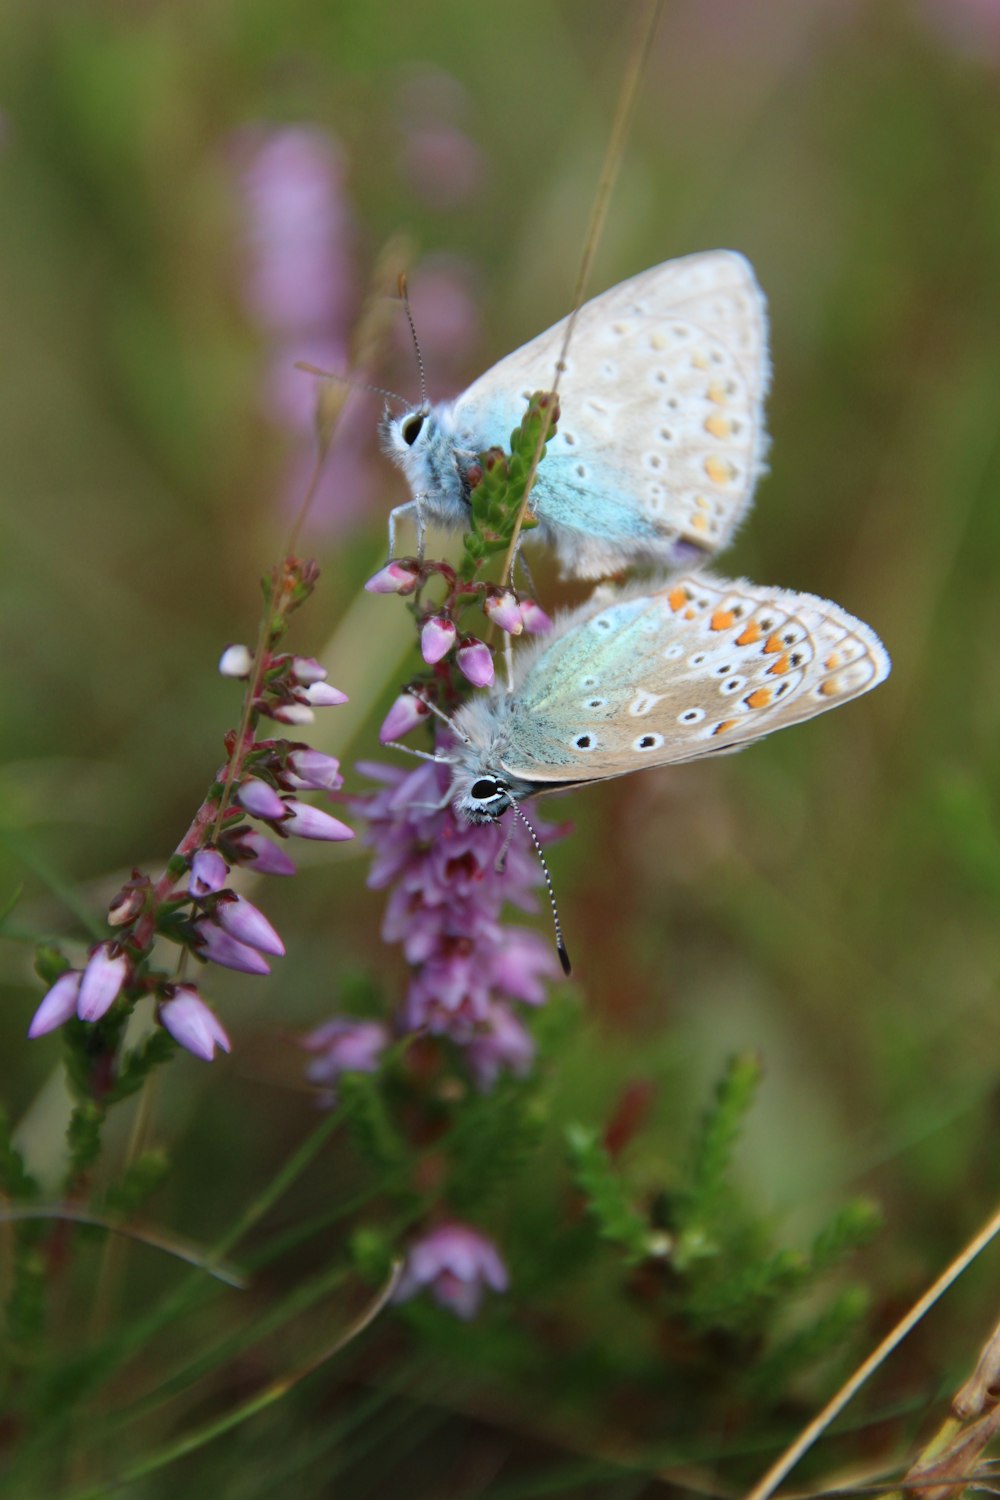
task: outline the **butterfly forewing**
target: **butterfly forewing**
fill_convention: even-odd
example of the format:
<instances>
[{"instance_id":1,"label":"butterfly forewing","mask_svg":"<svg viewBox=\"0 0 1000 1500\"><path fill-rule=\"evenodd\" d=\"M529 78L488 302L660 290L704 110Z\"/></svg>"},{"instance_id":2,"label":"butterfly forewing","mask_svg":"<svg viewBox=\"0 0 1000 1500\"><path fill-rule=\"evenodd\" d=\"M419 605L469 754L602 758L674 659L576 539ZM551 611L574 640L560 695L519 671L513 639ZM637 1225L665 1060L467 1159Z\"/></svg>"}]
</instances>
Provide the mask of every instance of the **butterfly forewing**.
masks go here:
<instances>
[{"instance_id":1,"label":"butterfly forewing","mask_svg":"<svg viewBox=\"0 0 1000 1500\"><path fill-rule=\"evenodd\" d=\"M891 668L886 651L870 628L832 603L813 596L694 574L671 579L656 592L634 592L587 604L564 619L556 636L528 661L516 685L503 770L523 780L547 784L602 779L626 773L647 764L679 763L734 749L856 697L883 681Z\"/></svg>"},{"instance_id":2,"label":"butterfly forewing","mask_svg":"<svg viewBox=\"0 0 1000 1500\"><path fill-rule=\"evenodd\" d=\"M746 260L735 252L717 251L665 263L616 286L586 304L579 313L560 385L561 419L536 483L536 508L568 571L590 577L639 559L667 559L666 547L681 539L711 553L727 541L751 497L766 445L762 407L769 380L764 300ZM565 330L565 319L494 366L455 403L456 444L475 450L488 432L499 442L522 417L526 395L552 384Z\"/></svg>"}]
</instances>

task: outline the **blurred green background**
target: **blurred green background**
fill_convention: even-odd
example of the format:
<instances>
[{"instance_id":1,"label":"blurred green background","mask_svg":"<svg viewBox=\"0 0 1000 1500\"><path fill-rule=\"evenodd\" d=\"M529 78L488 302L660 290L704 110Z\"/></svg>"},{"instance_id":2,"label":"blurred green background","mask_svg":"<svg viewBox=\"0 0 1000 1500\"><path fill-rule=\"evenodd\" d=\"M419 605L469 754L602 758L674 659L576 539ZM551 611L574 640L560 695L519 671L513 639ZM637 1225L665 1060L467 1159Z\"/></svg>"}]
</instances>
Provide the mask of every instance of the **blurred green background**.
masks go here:
<instances>
[{"instance_id":1,"label":"blurred green background","mask_svg":"<svg viewBox=\"0 0 1000 1500\"><path fill-rule=\"evenodd\" d=\"M582 1018L559 1084L562 1111L602 1124L629 1083L656 1083L651 1119L629 1158L637 1184L662 1181L725 1058L743 1046L762 1053L767 1077L738 1162L744 1191L795 1243L852 1193L877 1198L887 1223L861 1265L875 1298L860 1352L973 1232L997 1199L1000 848L994 825L1000 731L1000 8L993 1L667 0L591 286L594 292L664 258L722 245L746 252L770 301L774 369L770 469L724 571L833 598L876 628L894 657L893 677L871 697L719 764L642 774L551 806L577 830L552 856ZM150 0L136 5L8 0L0 16L0 700L5 705L0 813L0 901L24 889L3 936L2 1093L36 1165L56 1160L63 1120L55 1043L22 1040L38 996L29 940L50 934L78 944L132 864L156 868L178 840L218 761L237 695L214 671L221 646L255 631L258 577L280 551L304 463L308 378L289 375L293 359L342 351L380 251L400 234L411 244L413 301L434 394L445 395L566 312L635 17L626 6L589 0L473 6L453 0ZM264 982L221 976L213 992L236 1048L210 1069L181 1059L156 1100L155 1130L179 1156L154 1216L196 1239L215 1233L311 1124L288 1034L338 1008L349 976L369 971L396 996L401 961L378 943L381 897L366 890L360 845L308 852L302 878L268 887L265 905L290 947L280 971ZM317 598L295 622L294 647L321 656L353 702L323 726L324 746L353 760L373 753L380 713L407 674L408 618L397 602L357 594L383 556L387 510L405 497L402 480L376 450L377 402L351 408L307 543L324 568ZM904 1445L936 1398L961 1379L1000 1310L998 1251L935 1312L873 1394L871 1412L900 1411ZM304 225L303 277L318 276L315 308L277 309L262 266L290 223ZM544 1413L501 1382L475 1406L495 1443L556 1441ZM630 1416L602 1397L586 1431L559 1416L566 1446L629 1449ZM418 388L405 328L397 328L374 377L412 396ZM559 1326L567 1359L598 1334L580 1305ZM265 159L288 128L313 156ZM573 597L536 563L543 603ZM511 1224L512 1260L530 1264L530 1241ZM306 1207L343 1190L333 1167ZM539 1177L533 1223L550 1190Z\"/></svg>"}]
</instances>

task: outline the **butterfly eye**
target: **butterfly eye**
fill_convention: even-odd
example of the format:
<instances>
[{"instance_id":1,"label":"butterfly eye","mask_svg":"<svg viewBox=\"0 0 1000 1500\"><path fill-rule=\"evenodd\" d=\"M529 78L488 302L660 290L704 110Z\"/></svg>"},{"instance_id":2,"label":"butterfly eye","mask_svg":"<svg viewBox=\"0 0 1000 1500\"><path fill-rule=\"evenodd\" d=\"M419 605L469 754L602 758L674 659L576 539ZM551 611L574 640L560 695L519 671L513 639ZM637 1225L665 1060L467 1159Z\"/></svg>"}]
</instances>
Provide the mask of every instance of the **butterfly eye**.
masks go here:
<instances>
[{"instance_id":1,"label":"butterfly eye","mask_svg":"<svg viewBox=\"0 0 1000 1500\"><path fill-rule=\"evenodd\" d=\"M479 779L471 786L471 797L481 801L485 801L501 795L501 790L497 782L491 779Z\"/></svg>"},{"instance_id":2,"label":"butterfly eye","mask_svg":"<svg viewBox=\"0 0 1000 1500\"><path fill-rule=\"evenodd\" d=\"M401 428L403 438L408 446L412 446L421 432L424 421L424 413L418 413L406 419Z\"/></svg>"}]
</instances>

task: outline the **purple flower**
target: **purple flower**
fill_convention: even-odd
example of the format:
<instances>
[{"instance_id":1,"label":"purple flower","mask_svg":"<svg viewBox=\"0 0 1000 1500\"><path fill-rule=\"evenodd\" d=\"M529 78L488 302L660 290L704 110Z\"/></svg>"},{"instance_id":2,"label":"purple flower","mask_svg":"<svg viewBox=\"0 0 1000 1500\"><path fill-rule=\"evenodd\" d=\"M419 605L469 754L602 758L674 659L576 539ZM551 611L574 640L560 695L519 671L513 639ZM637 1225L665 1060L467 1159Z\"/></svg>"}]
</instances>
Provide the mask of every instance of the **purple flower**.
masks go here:
<instances>
[{"instance_id":1,"label":"purple flower","mask_svg":"<svg viewBox=\"0 0 1000 1500\"><path fill-rule=\"evenodd\" d=\"M336 790L343 785L339 760L315 749L302 748L294 750L288 758L286 779L291 786L302 789Z\"/></svg>"},{"instance_id":2,"label":"purple flower","mask_svg":"<svg viewBox=\"0 0 1000 1500\"><path fill-rule=\"evenodd\" d=\"M158 1015L160 1022L181 1046L202 1060L212 1061L217 1047L228 1053L231 1049L229 1038L215 1015L202 999L194 986L182 984L176 986L172 997L160 1005Z\"/></svg>"},{"instance_id":3,"label":"purple flower","mask_svg":"<svg viewBox=\"0 0 1000 1500\"><path fill-rule=\"evenodd\" d=\"M236 799L244 809L253 816L272 821L278 821L284 819L286 812L286 804L275 790L266 783L256 778L248 778L240 786L236 794Z\"/></svg>"},{"instance_id":4,"label":"purple flower","mask_svg":"<svg viewBox=\"0 0 1000 1500\"><path fill-rule=\"evenodd\" d=\"M460 671L474 687L484 687L490 685L494 679L493 657L489 647L483 642L470 636L458 649L456 657Z\"/></svg>"},{"instance_id":5,"label":"purple flower","mask_svg":"<svg viewBox=\"0 0 1000 1500\"><path fill-rule=\"evenodd\" d=\"M379 739L384 744L402 737L427 719L430 711L424 703L412 693L404 692L394 702L379 731Z\"/></svg>"},{"instance_id":6,"label":"purple flower","mask_svg":"<svg viewBox=\"0 0 1000 1500\"><path fill-rule=\"evenodd\" d=\"M77 1005L77 1014L82 1021L95 1022L102 1018L118 996L127 976L129 966L127 956L111 943L104 943L93 949L80 983Z\"/></svg>"},{"instance_id":7,"label":"purple flower","mask_svg":"<svg viewBox=\"0 0 1000 1500\"><path fill-rule=\"evenodd\" d=\"M255 829L245 826L235 830L227 836L227 843L231 847L233 860L251 865L254 871L263 874L288 876L296 874L296 866L284 850Z\"/></svg>"},{"instance_id":8,"label":"purple flower","mask_svg":"<svg viewBox=\"0 0 1000 1500\"><path fill-rule=\"evenodd\" d=\"M431 616L423 624L420 637L421 651L424 661L430 665L435 664L444 658L453 647L457 639L457 628L451 620L440 616Z\"/></svg>"},{"instance_id":9,"label":"purple flower","mask_svg":"<svg viewBox=\"0 0 1000 1500\"><path fill-rule=\"evenodd\" d=\"M490 621L512 635L519 635L526 626L519 603L513 593L507 590L487 597L483 606L485 614Z\"/></svg>"},{"instance_id":10,"label":"purple flower","mask_svg":"<svg viewBox=\"0 0 1000 1500\"><path fill-rule=\"evenodd\" d=\"M188 888L191 895L196 898L201 898L219 891L225 887L229 876L229 866L217 850L205 848L197 851L192 860Z\"/></svg>"},{"instance_id":11,"label":"purple flower","mask_svg":"<svg viewBox=\"0 0 1000 1500\"><path fill-rule=\"evenodd\" d=\"M275 956L285 956L285 947L280 936L264 915L249 901L237 895L219 899L214 910L215 919L224 932L242 944L263 953Z\"/></svg>"},{"instance_id":12,"label":"purple flower","mask_svg":"<svg viewBox=\"0 0 1000 1500\"><path fill-rule=\"evenodd\" d=\"M312 1082L329 1086L334 1084L341 1074L348 1072L377 1072L380 1057L390 1041L388 1028L380 1022L357 1020L344 1017L334 1017L300 1038L300 1045L315 1056L306 1069L306 1075Z\"/></svg>"},{"instance_id":13,"label":"purple flower","mask_svg":"<svg viewBox=\"0 0 1000 1500\"><path fill-rule=\"evenodd\" d=\"M420 570L418 566L405 562L391 561L364 584L365 591L381 594L397 593L404 595L412 593L420 580Z\"/></svg>"},{"instance_id":14,"label":"purple flower","mask_svg":"<svg viewBox=\"0 0 1000 1500\"><path fill-rule=\"evenodd\" d=\"M531 1035L506 1004L491 1004L484 1026L478 1030L468 1045L465 1054L470 1069L479 1088L486 1092L492 1089L502 1071L506 1069L517 1077L527 1076L533 1064L536 1049Z\"/></svg>"},{"instance_id":15,"label":"purple flower","mask_svg":"<svg viewBox=\"0 0 1000 1500\"><path fill-rule=\"evenodd\" d=\"M540 634L548 632L552 627L552 621L549 615L532 599L522 598L519 607L524 630L531 634Z\"/></svg>"},{"instance_id":16,"label":"purple flower","mask_svg":"<svg viewBox=\"0 0 1000 1500\"><path fill-rule=\"evenodd\" d=\"M76 1013L82 973L71 970L61 975L50 988L39 1005L30 1024L27 1035L31 1040L43 1035L62 1025Z\"/></svg>"},{"instance_id":17,"label":"purple flower","mask_svg":"<svg viewBox=\"0 0 1000 1500\"><path fill-rule=\"evenodd\" d=\"M442 798L448 789L449 768L427 762L412 771L377 765L360 768L383 784L377 792L351 802L368 823L365 839L375 852L367 883L390 891L381 933L386 942L401 944L412 972L400 1013L402 1028L446 1035L459 1045L471 1048L494 1033L495 1066L481 1048L475 1072L485 1087L504 1065L516 1070L531 1044L513 1022L501 1036L505 1017L498 1008L503 1002L542 1003L547 982L561 973L552 941L502 921L504 903L535 911L534 888L544 879L526 830L516 823L501 871L495 865L509 831L506 826L468 824ZM552 839L552 829L540 824L537 831L542 842ZM499 1060L506 1048L511 1060Z\"/></svg>"},{"instance_id":18,"label":"purple flower","mask_svg":"<svg viewBox=\"0 0 1000 1500\"><path fill-rule=\"evenodd\" d=\"M290 800L285 804L289 815L282 824L283 832L306 839L334 841L347 840L354 837L354 830L342 822L321 810L294 800Z\"/></svg>"},{"instance_id":19,"label":"purple flower","mask_svg":"<svg viewBox=\"0 0 1000 1500\"><path fill-rule=\"evenodd\" d=\"M293 657L292 674L296 681L304 685L309 685L326 680L329 672L314 658Z\"/></svg>"},{"instance_id":20,"label":"purple flower","mask_svg":"<svg viewBox=\"0 0 1000 1500\"><path fill-rule=\"evenodd\" d=\"M475 1316L487 1287L498 1293L506 1292L509 1284L508 1272L493 1241L470 1226L455 1222L444 1224L430 1231L411 1245L403 1272L392 1297L397 1302L407 1300L426 1288L440 1306L467 1321Z\"/></svg>"},{"instance_id":21,"label":"purple flower","mask_svg":"<svg viewBox=\"0 0 1000 1500\"><path fill-rule=\"evenodd\" d=\"M270 973L270 967L259 951L232 937L207 917L196 922L196 953L203 959L234 970L251 974L263 975Z\"/></svg>"}]
</instances>

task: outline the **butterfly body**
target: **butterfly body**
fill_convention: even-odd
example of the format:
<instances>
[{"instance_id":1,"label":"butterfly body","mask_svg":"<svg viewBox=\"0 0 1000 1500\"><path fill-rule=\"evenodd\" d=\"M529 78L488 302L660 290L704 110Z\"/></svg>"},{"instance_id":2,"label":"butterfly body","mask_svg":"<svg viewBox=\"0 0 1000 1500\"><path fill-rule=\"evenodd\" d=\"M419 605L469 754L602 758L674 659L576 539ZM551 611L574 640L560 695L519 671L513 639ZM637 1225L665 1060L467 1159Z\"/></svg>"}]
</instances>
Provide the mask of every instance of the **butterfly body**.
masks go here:
<instances>
[{"instance_id":1,"label":"butterfly body","mask_svg":"<svg viewBox=\"0 0 1000 1500\"><path fill-rule=\"evenodd\" d=\"M512 693L496 690L465 705L454 719L459 738L450 796L457 811L472 822L495 821L510 805L540 793L618 776L648 765L678 764L737 749L870 690L889 674L889 656L872 630L833 603L813 596L695 573L668 577L652 589L639 585L618 594L603 590L558 621L553 632L518 654Z\"/></svg>"},{"instance_id":2,"label":"butterfly body","mask_svg":"<svg viewBox=\"0 0 1000 1500\"><path fill-rule=\"evenodd\" d=\"M751 498L767 446L762 407L769 381L765 303L748 262L735 252L715 251L664 263L610 289L580 308L559 384L561 418L536 477L531 500L539 539L554 547L565 574L594 579L637 563L669 568L686 559L708 556L727 542ZM418 513L450 529L468 524L469 465L490 446L506 447L533 391L552 388L566 328L566 319L499 362L456 400L384 420L384 446L406 474Z\"/></svg>"}]
</instances>

